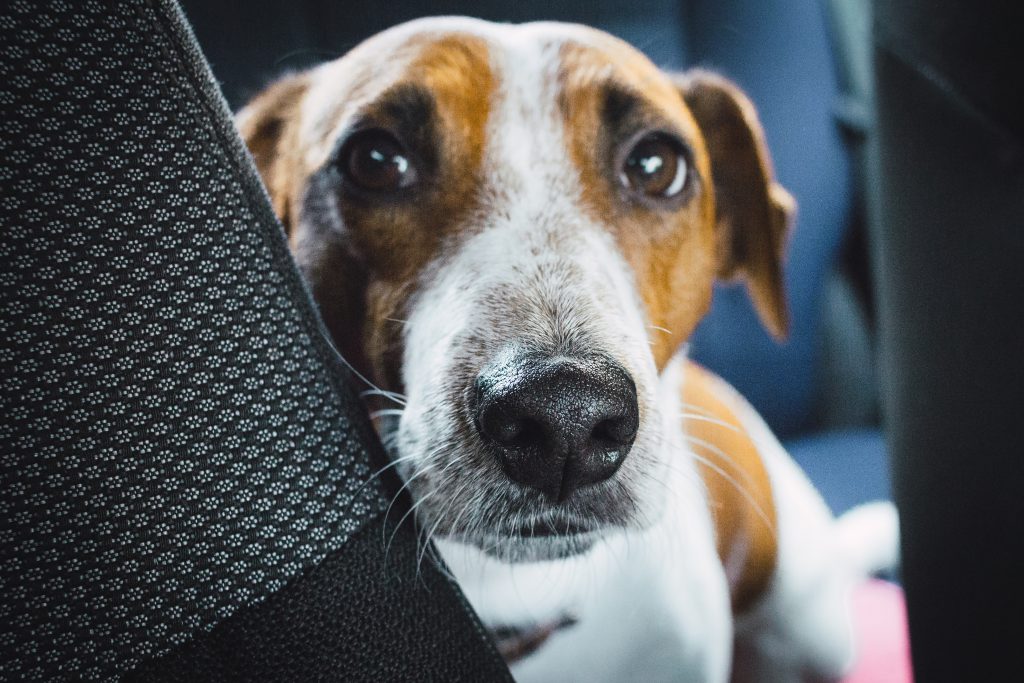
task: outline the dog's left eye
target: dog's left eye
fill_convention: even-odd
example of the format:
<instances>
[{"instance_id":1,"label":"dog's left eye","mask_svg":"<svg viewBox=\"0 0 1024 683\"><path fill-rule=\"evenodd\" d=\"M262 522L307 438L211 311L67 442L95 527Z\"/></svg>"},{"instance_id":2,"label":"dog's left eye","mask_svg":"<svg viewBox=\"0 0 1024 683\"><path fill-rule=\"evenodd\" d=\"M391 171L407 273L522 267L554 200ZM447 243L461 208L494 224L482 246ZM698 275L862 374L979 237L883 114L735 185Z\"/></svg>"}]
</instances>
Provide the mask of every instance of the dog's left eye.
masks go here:
<instances>
[{"instance_id":1,"label":"dog's left eye","mask_svg":"<svg viewBox=\"0 0 1024 683\"><path fill-rule=\"evenodd\" d=\"M390 192L409 187L417 181L417 173L406 150L394 136L383 130L373 129L356 133L345 143L339 158L341 170L346 179L360 189L376 192Z\"/></svg>"},{"instance_id":2,"label":"dog's left eye","mask_svg":"<svg viewBox=\"0 0 1024 683\"><path fill-rule=\"evenodd\" d=\"M619 180L627 190L651 199L668 199L678 196L686 188L690 173L688 160L683 143L665 133L650 133L637 141L625 158L620 169Z\"/></svg>"}]
</instances>

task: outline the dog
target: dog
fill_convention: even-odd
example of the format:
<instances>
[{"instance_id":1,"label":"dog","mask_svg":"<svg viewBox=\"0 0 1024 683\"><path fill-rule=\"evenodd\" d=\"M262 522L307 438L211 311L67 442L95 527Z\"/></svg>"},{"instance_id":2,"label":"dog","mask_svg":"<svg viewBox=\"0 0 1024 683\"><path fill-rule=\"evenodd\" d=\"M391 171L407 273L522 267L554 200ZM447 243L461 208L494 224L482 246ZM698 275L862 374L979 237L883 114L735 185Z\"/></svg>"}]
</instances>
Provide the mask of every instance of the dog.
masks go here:
<instances>
[{"instance_id":1,"label":"dog","mask_svg":"<svg viewBox=\"0 0 1024 683\"><path fill-rule=\"evenodd\" d=\"M709 307L715 280L741 280L767 330L781 339L788 329L781 263L795 202L775 180L755 108L738 87L711 72L664 73L624 42L592 28L558 23L507 25L450 17L412 21L372 37L338 60L277 80L239 112L236 119L302 273L339 352L390 407L374 414L382 440L413 499L414 515L492 634L518 680L810 681L839 679L856 656L847 601L852 585L896 562L896 512L886 504L871 504L836 519L754 410L724 381L686 359L686 341Z\"/></svg>"}]
</instances>

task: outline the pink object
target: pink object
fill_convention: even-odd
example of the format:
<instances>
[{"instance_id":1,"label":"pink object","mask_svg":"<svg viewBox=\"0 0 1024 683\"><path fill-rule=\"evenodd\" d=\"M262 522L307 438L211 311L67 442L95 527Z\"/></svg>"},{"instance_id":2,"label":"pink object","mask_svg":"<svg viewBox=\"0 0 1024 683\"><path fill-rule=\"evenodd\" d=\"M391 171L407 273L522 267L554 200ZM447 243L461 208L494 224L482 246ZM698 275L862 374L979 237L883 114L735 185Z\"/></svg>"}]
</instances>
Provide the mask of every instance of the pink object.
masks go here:
<instances>
[{"instance_id":1,"label":"pink object","mask_svg":"<svg viewBox=\"0 0 1024 683\"><path fill-rule=\"evenodd\" d=\"M900 587L884 581L871 580L858 587L853 594L853 611L859 646L859 656L853 671L841 683L912 683L913 679L910 656L909 637L903 592Z\"/></svg>"}]
</instances>

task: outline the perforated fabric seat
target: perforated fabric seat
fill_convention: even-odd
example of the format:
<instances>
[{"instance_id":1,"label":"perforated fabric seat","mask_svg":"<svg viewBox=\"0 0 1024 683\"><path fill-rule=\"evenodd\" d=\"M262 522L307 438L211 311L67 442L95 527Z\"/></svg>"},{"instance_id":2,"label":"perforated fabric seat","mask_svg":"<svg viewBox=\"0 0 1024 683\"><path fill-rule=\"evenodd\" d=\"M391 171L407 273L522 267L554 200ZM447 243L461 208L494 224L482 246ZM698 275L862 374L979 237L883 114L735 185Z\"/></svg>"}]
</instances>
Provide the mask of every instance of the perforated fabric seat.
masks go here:
<instances>
[{"instance_id":1,"label":"perforated fabric seat","mask_svg":"<svg viewBox=\"0 0 1024 683\"><path fill-rule=\"evenodd\" d=\"M504 680L509 675L455 586L419 554L411 524L393 532L384 518L396 487L387 476L370 479L381 458L340 360L324 335L256 175L230 121L229 114L176 6L166 1L14 2L0 11L0 369L0 520L0 680L107 679L131 673L140 678L419 680ZM406 501L400 499L391 511L390 524L402 516Z\"/></svg>"}]
</instances>

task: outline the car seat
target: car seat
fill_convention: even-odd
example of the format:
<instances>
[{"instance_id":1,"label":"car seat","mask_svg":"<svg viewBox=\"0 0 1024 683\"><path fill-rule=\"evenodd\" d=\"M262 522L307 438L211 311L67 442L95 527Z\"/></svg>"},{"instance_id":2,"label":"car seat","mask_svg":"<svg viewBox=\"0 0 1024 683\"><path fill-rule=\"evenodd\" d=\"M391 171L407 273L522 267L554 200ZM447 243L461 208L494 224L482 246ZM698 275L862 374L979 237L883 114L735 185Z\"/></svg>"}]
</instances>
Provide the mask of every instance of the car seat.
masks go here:
<instances>
[{"instance_id":1,"label":"car seat","mask_svg":"<svg viewBox=\"0 0 1024 683\"><path fill-rule=\"evenodd\" d=\"M510 680L507 669L455 585L433 562L422 562L413 526L394 524L408 506L389 475L372 476L383 460L346 368L328 342L249 157L232 125L230 113L177 5L169 0L10 1L0 11L0 333L0 519L0 679L331 680Z\"/></svg>"}]
</instances>

